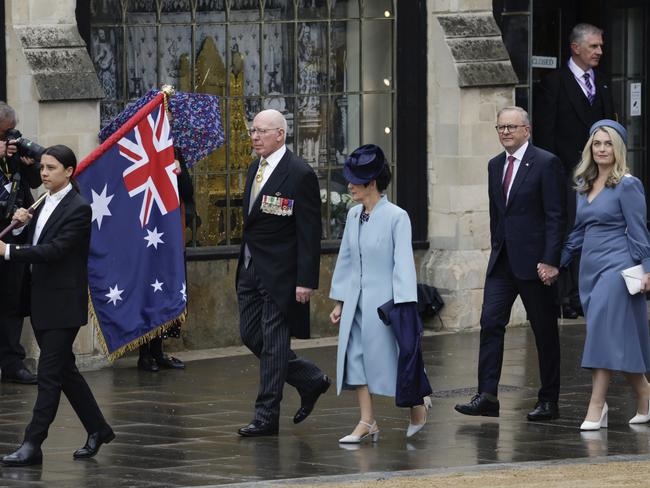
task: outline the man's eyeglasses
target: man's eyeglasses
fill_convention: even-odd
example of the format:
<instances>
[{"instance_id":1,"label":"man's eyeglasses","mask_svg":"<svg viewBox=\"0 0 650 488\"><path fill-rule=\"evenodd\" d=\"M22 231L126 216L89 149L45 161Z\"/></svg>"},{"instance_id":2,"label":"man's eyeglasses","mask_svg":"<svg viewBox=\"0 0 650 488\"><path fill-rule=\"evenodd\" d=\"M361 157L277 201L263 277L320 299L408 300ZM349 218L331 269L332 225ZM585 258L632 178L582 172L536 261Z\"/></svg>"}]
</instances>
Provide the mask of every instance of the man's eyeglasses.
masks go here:
<instances>
[{"instance_id":1,"label":"man's eyeglasses","mask_svg":"<svg viewBox=\"0 0 650 488\"><path fill-rule=\"evenodd\" d=\"M260 135L261 136L265 135L268 131L275 130L279 130L282 128L272 128L266 129L252 128L247 131L249 135L250 136L252 136L256 133Z\"/></svg>"},{"instance_id":2,"label":"man's eyeglasses","mask_svg":"<svg viewBox=\"0 0 650 488\"><path fill-rule=\"evenodd\" d=\"M526 125L519 125L509 124L507 125L496 125L495 128L498 133L504 133L506 130L511 133L515 131L517 129L521 127L529 127Z\"/></svg>"}]
</instances>

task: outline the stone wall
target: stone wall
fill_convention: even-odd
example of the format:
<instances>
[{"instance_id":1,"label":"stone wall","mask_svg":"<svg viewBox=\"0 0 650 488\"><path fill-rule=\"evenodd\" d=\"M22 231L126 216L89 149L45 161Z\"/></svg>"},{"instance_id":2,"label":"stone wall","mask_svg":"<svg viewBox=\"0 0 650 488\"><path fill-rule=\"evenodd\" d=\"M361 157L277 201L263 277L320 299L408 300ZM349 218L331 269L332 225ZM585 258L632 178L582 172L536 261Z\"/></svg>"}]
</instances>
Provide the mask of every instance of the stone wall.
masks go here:
<instances>
[{"instance_id":1,"label":"stone wall","mask_svg":"<svg viewBox=\"0 0 650 488\"><path fill-rule=\"evenodd\" d=\"M479 325L485 271L489 254L489 223L487 185L487 161L502 150L494 128L497 110L514 103L514 75L492 14L492 2L488 0L430 0L428 4L429 71L428 76L428 138L429 230L430 250L424 258L420 272L423 281L437 287L446 303L441 315L446 328L456 330L471 328ZM514 310L512 321L524 321L523 307L519 304Z\"/></svg>"}]
</instances>

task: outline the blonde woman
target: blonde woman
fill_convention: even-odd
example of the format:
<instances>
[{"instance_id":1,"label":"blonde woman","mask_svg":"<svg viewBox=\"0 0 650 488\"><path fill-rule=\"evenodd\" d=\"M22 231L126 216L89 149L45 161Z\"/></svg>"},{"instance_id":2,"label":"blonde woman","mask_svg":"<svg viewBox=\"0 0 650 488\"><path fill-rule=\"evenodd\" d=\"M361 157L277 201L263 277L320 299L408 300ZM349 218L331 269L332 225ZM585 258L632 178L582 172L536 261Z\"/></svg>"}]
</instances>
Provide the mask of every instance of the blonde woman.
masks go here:
<instances>
[{"instance_id":1,"label":"blonde woman","mask_svg":"<svg viewBox=\"0 0 650 488\"><path fill-rule=\"evenodd\" d=\"M650 370L650 342L645 294L629 295L622 274L622 270L641 263L646 273L642 281L642 291L650 291L650 237L646 225L646 201L641 181L630 175L626 163L626 150L627 134L625 128L615 121L606 119L597 122L590 128L590 137L583 152L582 159L575 172L577 196L577 214L575 226L563 249L561 264L564 268L577 253L581 251L579 282L580 297L585 313L587 329L581 366L592 371L592 393L582 430L597 430L608 425L607 389L613 372L622 371L637 396L637 414L629 420L630 424L650 422L650 386L644 374Z\"/></svg>"}]
</instances>

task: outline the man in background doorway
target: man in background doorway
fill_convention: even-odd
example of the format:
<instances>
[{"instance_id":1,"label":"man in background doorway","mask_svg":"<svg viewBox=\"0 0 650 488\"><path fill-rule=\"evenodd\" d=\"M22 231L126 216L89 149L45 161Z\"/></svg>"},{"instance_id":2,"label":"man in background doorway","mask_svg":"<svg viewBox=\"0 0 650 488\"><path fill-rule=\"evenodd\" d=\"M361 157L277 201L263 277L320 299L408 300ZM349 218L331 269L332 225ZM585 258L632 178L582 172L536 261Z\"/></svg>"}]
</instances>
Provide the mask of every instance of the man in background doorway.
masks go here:
<instances>
[{"instance_id":1,"label":"man in background doorway","mask_svg":"<svg viewBox=\"0 0 650 488\"><path fill-rule=\"evenodd\" d=\"M576 197L573 188L573 173L582 156L582 151L589 136L589 129L598 119L616 119L609 79L597 68L603 54L603 30L590 24L580 23L573 27L570 36L571 57L565 65L547 75L541 82L535 101L536 113L533 135L535 145L556 154L562 162L566 176L567 208L567 234L574 225L576 210ZM560 309L562 317L574 319L583 314L578 293L578 277L579 260L574 260L569 270L560 276L558 290Z\"/></svg>"}]
</instances>

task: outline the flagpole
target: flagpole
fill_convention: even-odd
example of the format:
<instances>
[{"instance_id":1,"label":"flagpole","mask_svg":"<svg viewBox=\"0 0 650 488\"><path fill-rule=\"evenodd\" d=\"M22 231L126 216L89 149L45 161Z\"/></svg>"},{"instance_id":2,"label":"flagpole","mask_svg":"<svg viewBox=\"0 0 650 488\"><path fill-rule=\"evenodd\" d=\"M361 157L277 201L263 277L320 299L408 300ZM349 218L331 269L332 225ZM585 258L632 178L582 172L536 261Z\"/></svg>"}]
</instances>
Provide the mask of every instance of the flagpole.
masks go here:
<instances>
[{"instance_id":1,"label":"flagpole","mask_svg":"<svg viewBox=\"0 0 650 488\"><path fill-rule=\"evenodd\" d=\"M20 221L13 219L11 223L0 232L0 241L11 231L19 225ZM31 215L35 209L41 204L48 194L48 192L44 192L28 209L28 211Z\"/></svg>"}]
</instances>

